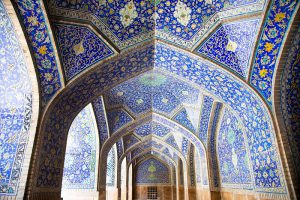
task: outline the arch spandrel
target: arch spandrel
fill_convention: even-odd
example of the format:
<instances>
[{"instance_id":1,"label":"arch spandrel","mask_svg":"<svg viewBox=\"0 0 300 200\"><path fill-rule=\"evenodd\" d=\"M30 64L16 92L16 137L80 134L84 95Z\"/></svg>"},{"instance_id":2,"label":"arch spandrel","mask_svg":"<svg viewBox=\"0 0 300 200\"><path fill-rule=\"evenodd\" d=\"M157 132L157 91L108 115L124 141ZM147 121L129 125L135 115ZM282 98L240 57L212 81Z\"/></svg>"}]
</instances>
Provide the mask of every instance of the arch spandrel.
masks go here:
<instances>
[{"instance_id":1,"label":"arch spandrel","mask_svg":"<svg viewBox=\"0 0 300 200\"><path fill-rule=\"evenodd\" d=\"M282 175L282 171L276 144L275 134L270 115L264 103L256 93L248 86L233 75L209 62L201 59L191 54L179 49L158 42L156 43L151 43L119 55L90 72L79 78L70 85L66 92L58 97L50 109L54 111L50 115L45 122L44 130L46 135L57 130L61 131L68 128L69 120L78 111L73 108L81 107L85 104L98 96L108 89L125 80L136 75L152 69L165 72L170 73L183 79L187 79L202 90L220 100L237 113L242 120L247 131L252 161L265 159L263 152L268 152L278 167L278 177L282 182L279 190L276 186L272 189L261 186L256 186L259 191L274 191L286 193L285 185L285 181ZM42 167L43 159L50 155L41 154L40 167ZM65 134L55 135L59 141L64 139ZM47 180L39 187L49 187ZM47 141L44 141L44 145L47 145ZM253 170L259 170L259 167ZM55 175L60 177L59 173Z\"/></svg>"}]
</instances>

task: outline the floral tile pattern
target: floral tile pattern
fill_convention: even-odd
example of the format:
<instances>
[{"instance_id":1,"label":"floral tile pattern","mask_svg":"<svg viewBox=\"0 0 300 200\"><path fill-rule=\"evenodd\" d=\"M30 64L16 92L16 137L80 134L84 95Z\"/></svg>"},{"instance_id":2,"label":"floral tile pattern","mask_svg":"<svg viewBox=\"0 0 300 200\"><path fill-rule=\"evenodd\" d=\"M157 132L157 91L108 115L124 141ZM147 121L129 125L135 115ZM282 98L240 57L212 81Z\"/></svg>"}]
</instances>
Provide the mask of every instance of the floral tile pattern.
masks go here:
<instances>
[{"instance_id":1,"label":"floral tile pattern","mask_svg":"<svg viewBox=\"0 0 300 200\"><path fill-rule=\"evenodd\" d=\"M25 149L26 149L29 136L29 131L32 112L32 93L31 82L24 55L18 38L18 34L15 29L7 11L2 1L0 1L0 196L13 195L17 194L23 163Z\"/></svg>"},{"instance_id":2,"label":"floral tile pattern","mask_svg":"<svg viewBox=\"0 0 300 200\"><path fill-rule=\"evenodd\" d=\"M245 140L245 136L243 130L242 131L243 126L238 120L230 110L226 109L225 110L223 117L221 120L221 126L218 134L217 141L217 153L221 185L223 187L247 188L252 187L251 173L249 165L249 156L246 150Z\"/></svg>"},{"instance_id":3,"label":"floral tile pattern","mask_svg":"<svg viewBox=\"0 0 300 200\"><path fill-rule=\"evenodd\" d=\"M97 35L91 30L87 27L77 25L54 23L55 34L57 41L61 58L62 58L62 63L67 81L71 80L72 78L80 73L90 66L113 55L114 55L114 51Z\"/></svg>"},{"instance_id":4,"label":"floral tile pattern","mask_svg":"<svg viewBox=\"0 0 300 200\"><path fill-rule=\"evenodd\" d=\"M203 143L206 147L207 146L207 142L208 128L209 124L210 116L211 113L214 100L213 98L205 95L203 99L202 107L201 112L199 127L199 133L198 131L199 137L199 138Z\"/></svg>"},{"instance_id":5,"label":"floral tile pattern","mask_svg":"<svg viewBox=\"0 0 300 200\"><path fill-rule=\"evenodd\" d=\"M59 72L57 63L58 61L55 55L53 44L49 32L50 28L46 22L45 14L41 6L41 2L38 0L34 1L28 0L16 0L17 7L17 11L21 18L21 22L26 28L25 30L28 36L29 40L29 45L33 51L33 53L37 68L38 77L40 85L40 92L42 100L42 107L46 106L48 102L57 92L62 86L62 74Z\"/></svg>"},{"instance_id":6,"label":"floral tile pattern","mask_svg":"<svg viewBox=\"0 0 300 200\"><path fill-rule=\"evenodd\" d=\"M108 111L107 114L107 118L109 126L110 133L112 134L122 127L126 124L132 121L133 120L132 118L126 111L122 110L115 110L111 111Z\"/></svg>"},{"instance_id":7,"label":"floral tile pattern","mask_svg":"<svg viewBox=\"0 0 300 200\"><path fill-rule=\"evenodd\" d=\"M173 117L173 120L177 122L188 129L194 133L196 130L196 129L189 118L189 116L186 110L187 109L182 109L180 112Z\"/></svg>"},{"instance_id":8,"label":"floral tile pattern","mask_svg":"<svg viewBox=\"0 0 300 200\"><path fill-rule=\"evenodd\" d=\"M257 19L250 19L224 24L213 33L199 48L196 53L203 55L223 65L231 70L243 78L247 78L250 66L250 56L253 51L254 46L256 37L258 33L260 22L262 20L255 18Z\"/></svg>"},{"instance_id":9,"label":"floral tile pattern","mask_svg":"<svg viewBox=\"0 0 300 200\"><path fill-rule=\"evenodd\" d=\"M153 72L147 72L139 76L138 76L118 85L111 90L105 94L107 101L107 107L111 107L121 105L127 108L137 116L141 115L153 109L156 112L164 114L170 116L177 107L183 103L193 104L197 102L199 93L199 90L195 89L195 88L184 82L167 75L161 73Z\"/></svg>"},{"instance_id":10,"label":"floral tile pattern","mask_svg":"<svg viewBox=\"0 0 300 200\"><path fill-rule=\"evenodd\" d=\"M169 134L171 130L167 127L162 124L153 121L149 121L151 122L148 122L135 129L134 133L138 135L139 136L143 137L147 136L151 134L153 134L160 137L164 137L165 135Z\"/></svg>"},{"instance_id":11,"label":"floral tile pattern","mask_svg":"<svg viewBox=\"0 0 300 200\"><path fill-rule=\"evenodd\" d=\"M154 158L150 158L137 165L139 166L135 168L136 177L135 178L135 182L137 185L148 184L165 184L170 183L170 172L167 166L158 160Z\"/></svg>"},{"instance_id":12,"label":"floral tile pattern","mask_svg":"<svg viewBox=\"0 0 300 200\"><path fill-rule=\"evenodd\" d=\"M96 154L97 142L96 144L97 131L94 127L96 122L92 118L93 112L91 104L89 104L77 115L72 124L69 131L68 136L65 158L63 176L62 190L73 189L91 189L95 188L96 164Z\"/></svg>"},{"instance_id":13,"label":"floral tile pattern","mask_svg":"<svg viewBox=\"0 0 300 200\"><path fill-rule=\"evenodd\" d=\"M264 0L240 0L236 1L228 0L211 0L199 1L195 0L185 1L180 1L174 0L168 1L164 0L154 1L123 0L119 1L102 1L86 0L78 1L56 0L52 0L48 2L50 9L51 15L61 16L78 20L87 20L91 22L113 42L121 49L123 49L151 38L156 37L163 39L170 42L174 42L178 45L188 47L194 45L210 25L212 25L219 20L219 16L230 17L256 11L262 9L264 4Z\"/></svg>"},{"instance_id":14,"label":"floral tile pattern","mask_svg":"<svg viewBox=\"0 0 300 200\"><path fill-rule=\"evenodd\" d=\"M272 87L273 87L272 83L276 66L279 59L279 55L283 45L286 34L294 12L296 12L296 8L300 1L288 0L284 1L280 0L273 0L269 13L260 38L259 44L256 50L255 58L251 75L250 82L259 93L260 93L270 106L272 106Z\"/></svg>"}]
</instances>

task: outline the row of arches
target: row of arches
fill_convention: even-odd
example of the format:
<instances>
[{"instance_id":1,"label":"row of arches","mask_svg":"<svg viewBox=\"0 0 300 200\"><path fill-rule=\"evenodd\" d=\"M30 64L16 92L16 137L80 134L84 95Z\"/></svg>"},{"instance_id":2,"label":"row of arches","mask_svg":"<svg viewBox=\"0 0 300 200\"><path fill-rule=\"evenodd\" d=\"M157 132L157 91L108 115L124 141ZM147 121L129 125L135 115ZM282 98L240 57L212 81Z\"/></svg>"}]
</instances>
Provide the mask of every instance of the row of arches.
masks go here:
<instances>
[{"instance_id":1,"label":"row of arches","mask_svg":"<svg viewBox=\"0 0 300 200\"><path fill-rule=\"evenodd\" d=\"M38 131L36 129L38 120L39 94L34 67L24 35L16 34L16 30L23 32L10 2L0 2L2 39L1 50L1 65L2 69L1 80L1 131L0 135L1 143L1 196L27 197L34 199L66 199L83 194L82 189L87 191L89 197L131 199L136 197L137 186L141 183L139 178L144 175L150 179L161 178L160 183L163 183L163 175L155 177L156 167L160 166L163 172L168 173L172 199L217 198L223 187L241 191L246 191L262 198L291 198L295 197L294 174L284 172L291 165L285 158L286 153L281 143L281 130L285 128L278 125L273 112L255 90L230 72L179 48L154 40L116 56L107 62L95 67L76 79L59 93L40 116ZM166 77L170 74L177 80L189 82L191 86L200 90L214 99L207 132L207 141L204 141L182 124L175 122L174 118L152 110L142 115L132 116L128 123L114 131L109 127L111 123L105 113L102 119L106 120L107 138L101 141L100 130L104 127L99 127L91 103L97 98L108 98L101 95L128 80L141 79L145 74L151 78L160 75ZM159 123L172 131L165 136L161 137L153 135L141 138L133 132L138 126L149 121ZM125 136L138 137L138 141L127 148L124 142ZM294 67L296 79L291 83L297 90L297 68ZM135 114L129 112L124 104L122 108L124 113ZM143 165L147 173L139 173ZM293 124L288 116L285 122ZM143 149L149 142L151 147ZM174 142L168 140L172 135ZM184 139L187 145L183 147ZM10 14L7 9L13 10ZM299 60L297 56L294 62ZM288 105L291 101L285 101ZM297 113L291 116L297 117ZM241 187L237 188L238 183Z\"/></svg>"}]
</instances>

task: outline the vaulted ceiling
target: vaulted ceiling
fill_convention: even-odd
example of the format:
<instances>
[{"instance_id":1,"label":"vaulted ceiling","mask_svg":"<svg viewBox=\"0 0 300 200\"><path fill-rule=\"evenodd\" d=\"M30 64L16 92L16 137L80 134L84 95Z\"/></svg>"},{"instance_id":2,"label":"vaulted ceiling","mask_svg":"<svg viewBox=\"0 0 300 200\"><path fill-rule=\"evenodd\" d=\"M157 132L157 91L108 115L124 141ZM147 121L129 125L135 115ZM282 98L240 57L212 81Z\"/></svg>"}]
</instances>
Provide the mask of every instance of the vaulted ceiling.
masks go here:
<instances>
[{"instance_id":1,"label":"vaulted ceiling","mask_svg":"<svg viewBox=\"0 0 300 200\"><path fill-rule=\"evenodd\" d=\"M40 72L43 104L44 107L60 88L66 87L52 105L48 120L43 127L46 135L66 130L78 112L88 104L92 103L99 131L100 145L107 151L116 144L118 157L130 159L141 157L148 152L158 152L176 162L180 159L187 159L188 149L194 144L202 159L206 159L206 153L214 139L209 135L229 125L223 121L223 116L227 116L226 120L239 125L230 128L243 133L247 143L247 151L253 165L253 169L258 175L263 169L254 163L265 159L267 151L274 162L280 163L278 150L274 148L275 142L275 133L271 115L272 105L273 76L280 47L284 36L280 32L285 30L297 4L290 1L245 0L152 0L148 1L136 0L48 0L46 4L59 57L56 61L46 58L40 60L38 64ZM49 33L40 26L40 31L33 32L32 43L37 44L36 53L36 61L42 56L55 55L49 47L40 46L39 40L52 41L51 37L44 37L40 33ZM37 22L42 16L34 18L34 9L37 4L31 5L20 4L20 12L32 16L25 20L30 26L38 26ZM43 67L47 68L50 64L61 63L61 71L43 73ZM42 161L48 156L46 152L41 152ZM273 172L282 170L272 165ZM266 185L260 185L261 190L268 190ZM284 186L279 184L280 192L284 191ZM273 8L267 13L268 4ZM282 174L277 179L282 181Z\"/></svg>"}]
</instances>

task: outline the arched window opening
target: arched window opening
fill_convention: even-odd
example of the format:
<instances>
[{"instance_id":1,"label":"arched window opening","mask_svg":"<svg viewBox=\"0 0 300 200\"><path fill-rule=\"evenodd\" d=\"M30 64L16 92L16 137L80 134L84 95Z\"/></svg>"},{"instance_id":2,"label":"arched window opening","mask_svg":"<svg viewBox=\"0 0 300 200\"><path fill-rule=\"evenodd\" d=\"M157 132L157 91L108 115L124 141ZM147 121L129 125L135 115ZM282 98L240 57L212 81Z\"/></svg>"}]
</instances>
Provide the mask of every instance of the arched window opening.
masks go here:
<instances>
[{"instance_id":1,"label":"arched window opening","mask_svg":"<svg viewBox=\"0 0 300 200\"><path fill-rule=\"evenodd\" d=\"M126 193L127 181L126 183L127 179L126 181L127 177L127 173L126 175L127 168L126 159L123 159L122 163L121 164L121 200L126 200Z\"/></svg>"},{"instance_id":2,"label":"arched window opening","mask_svg":"<svg viewBox=\"0 0 300 200\"><path fill-rule=\"evenodd\" d=\"M93 111L91 104L89 104L78 114L72 123L68 135L67 143L64 166L62 189L62 197L65 199L79 199L97 196L96 188L98 151L98 139L97 128L95 122Z\"/></svg>"},{"instance_id":3,"label":"arched window opening","mask_svg":"<svg viewBox=\"0 0 300 200\"><path fill-rule=\"evenodd\" d=\"M107 161L106 181L106 199L109 200L113 199L118 196L118 191L116 187L116 173L117 175L116 165L117 159L116 154L117 156L116 150L116 146L114 145L111 149L108 154Z\"/></svg>"},{"instance_id":4,"label":"arched window opening","mask_svg":"<svg viewBox=\"0 0 300 200\"><path fill-rule=\"evenodd\" d=\"M27 180L29 162L30 162L35 135L39 109L39 96L38 89L34 67L27 44L16 14L10 1L0 1L0 199L6 199L6 195L10 199L23 199L26 180Z\"/></svg>"}]
</instances>

